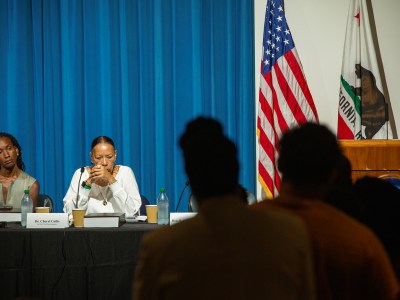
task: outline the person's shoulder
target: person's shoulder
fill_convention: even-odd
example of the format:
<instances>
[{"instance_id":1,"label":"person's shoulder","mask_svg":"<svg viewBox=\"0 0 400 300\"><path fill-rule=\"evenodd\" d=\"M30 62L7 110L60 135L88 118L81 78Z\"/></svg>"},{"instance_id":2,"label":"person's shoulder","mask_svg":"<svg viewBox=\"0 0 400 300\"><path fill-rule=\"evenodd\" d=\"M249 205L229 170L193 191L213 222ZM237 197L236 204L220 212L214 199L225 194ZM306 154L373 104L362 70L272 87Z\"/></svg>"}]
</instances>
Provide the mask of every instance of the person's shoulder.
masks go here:
<instances>
[{"instance_id":1,"label":"person's shoulder","mask_svg":"<svg viewBox=\"0 0 400 300\"><path fill-rule=\"evenodd\" d=\"M87 170L91 170L92 166L87 166L78 168L74 171L74 175L76 173L81 174L79 173L90 172Z\"/></svg>"},{"instance_id":2,"label":"person's shoulder","mask_svg":"<svg viewBox=\"0 0 400 300\"><path fill-rule=\"evenodd\" d=\"M264 199L260 201L250 205L249 207L252 209L258 210L262 209L261 210L266 208L270 208L275 207L273 208L278 208L278 206L276 204L277 199Z\"/></svg>"},{"instance_id":3,"label":"person's shoulder","mask_svg":"<svg viewBox=\"0 0 400 300\"><path fill-rule=\"evenodd\" d=\"M266 199L262 201L249 206L249 210L251 210L255 213L264 214L266 219L263 222L267 224L267 225L263 227L268 227L268 230L275 231L279 228L282 233L288 236L298 235L307 239L309 235L308 232L306 223L302 217L297 214L295 210L289 209L284 204L288 204L283 202L276 199Z\"/></svg>"},{"instance_id":4,"label":"person's shoulder","mask_svg":"<svg viewBox=\"0 0 400 300\"><path fill-rule=\"evenodd\" d=\"M339 209L328 203L326 203L322 201L316 201L314 205L313 203L313 208L319 213L324 215L331 220L339 223L344 224L347 226L356 228L362 231L364 231L372 233L372 230L371 230L365 225L360 222L345 212Z\"/></svg>"},{"instance_id":5,"label":"person's shoulder","mask_svg":"<svg viewBox=\"0 0 400 300\"><path fill-rule=\"evenodd\" d=\"M303 220L298 216L290 211L282 208L273 206L273 209L254 209L254 207L249 207L249 210L254 214L259 215L259 218L264 219L264 222L269 223L270 226L277 226L291 228L297 231L298 229L303 230L305 227ZM261 208L266 204L261 204L257 205ZM266 206L268 207L272 204L268 204Z\"/></svg>"},{"instance_id":6,"label":"person's shoulder","mask_svg":"<svg viewBox=\"0 0 400 300\"><path fill-rule=\"evenodd\" d=\"M23 171L22 170L19 176L19 178L23 180L27 179L34 182L35 180L36 182L36 179L27 173Z\"/></svg>"},{"instance_id":7,"label":"person's shoulder","mask_svg":"<svg viewBox=\"0 0 400 300\"><path fill-rule=\"evenodd\" d=\"M361 245L365 250L374 248L381 243L374 231L364 224L342 211L331 205L318 200L313 206L314 211L313 214L313 218L317 218L319 221L323 221L325 225L323 230L329 231L336 236L340 235L341 240L346 240L350 243Z\"/></svg>"},{"instance_id":8,"label":"person's shoulder","mask_svg":"<svg viewBox=\"0 0 400 300\"><path fill-rule=\"evenodd\" d=\"M197 227L199 223L199 216L197 215L173 225L169 225L163 226L147 234L144 238L145 243L152 245L156 244L160 246L161 245L165 246L168 244L173 244L180 241L185 241L187 237L192 236L194 231L193 228Z\"/></svg>"},{"instance_id":9,"label":"person's shoulder","mask_svg":"<svg viewBox=\"0 0 400 300\"><path fill-rule=\"evenodd\" d=\"M262 233L265 240L270 241L274 241L274 247L281 247L285 245L299 249L302 251L309 251L310 243L310 236L305 223L302 218L301 218L292 212L288 210L278 207L271 209L249 209L252 221L253 231Z\"/></svg>"},{"instance_id":10,"label":"person's shoulder","mask_svg":"<svg viewBox=\"0 0 400 300\"><path fill-rule=\"evenodd\" d=\"M291 216L295 216L295 219L298 219L295 215L291 210L286 208L285 205L281 205L282 203L275 199L265 199L261 201L248 206L250 210L257 211L269 212L267 213L269 214L279 216L284 216L284 219L288 214Z\"/></svg>"},{"instance_id":11,"label":"person's shoulder","mask_svg":"<svg viewBox=\"0 0 400 300\"><path fill-rule=\"evenodd\" d=\"M129 166L121 165L117 165L114 167L118 167L118 173L126 173L130 172L128 173L133 173L132 167L131 169Z\"/></svg>"},{"instance_id":12,"label":"person's shoulder","mask_svg":"<svg viewBox=\"0 0 400 300\"><path fill-rule=\"evenodd\" d=\"M129 166L123 165L116 165L116 167L117 167L121 170L132 170Z\"/></svg>"}]
</instances>

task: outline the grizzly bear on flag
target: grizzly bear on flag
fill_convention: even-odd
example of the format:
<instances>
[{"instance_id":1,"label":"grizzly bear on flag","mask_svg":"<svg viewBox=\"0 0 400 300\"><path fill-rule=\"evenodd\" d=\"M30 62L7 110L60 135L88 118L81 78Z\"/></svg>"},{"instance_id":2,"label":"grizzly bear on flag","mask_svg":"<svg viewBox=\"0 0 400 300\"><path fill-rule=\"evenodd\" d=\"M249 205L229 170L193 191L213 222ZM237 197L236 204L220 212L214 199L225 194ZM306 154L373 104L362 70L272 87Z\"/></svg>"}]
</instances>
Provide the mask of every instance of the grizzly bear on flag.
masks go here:
<instances>
[{"instance_id":1,"label":"grizzly bear on flag","mask_svg":"<svg viewBox=\"0 0 400 300\"><path fill-rule=\"evenodd\" d=\"M356 69L355 71L357 78L361 79L361 87L352 87L354 93L360 97L361 101L361 123L365 128L365 137L370 140L381 128L385 124L388 119L388 114L387 103L385 102L385 98L383 94L376 85L376 82L374 74L359 64L354 65Z\"/></svg>"}]
</instances>

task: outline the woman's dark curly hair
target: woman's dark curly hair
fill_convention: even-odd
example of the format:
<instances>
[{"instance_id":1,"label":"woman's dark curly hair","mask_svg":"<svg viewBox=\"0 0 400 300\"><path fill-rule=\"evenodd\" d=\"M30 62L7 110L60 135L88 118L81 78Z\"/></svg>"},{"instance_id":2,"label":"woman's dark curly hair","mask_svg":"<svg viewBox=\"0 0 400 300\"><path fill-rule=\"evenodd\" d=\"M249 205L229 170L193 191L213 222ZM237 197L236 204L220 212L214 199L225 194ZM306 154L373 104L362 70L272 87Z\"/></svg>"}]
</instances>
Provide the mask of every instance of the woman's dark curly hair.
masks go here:
<instances>
[{"instance_id":1,"label":"woman's dark curly hair","mask_svg":"<svg viewBox=\"0 0 400 300\"><path fill-rule=\"evenodd\" d=\"M25 164L23 163L22 156L22 149L16 138L10 134L4 132L0 132L0 138L7 138L11 141L12 145L16 147L19 151L19 155L17 157L17 164L18 168L24 171L25 169Z\"/></svg>"}]
</instances>

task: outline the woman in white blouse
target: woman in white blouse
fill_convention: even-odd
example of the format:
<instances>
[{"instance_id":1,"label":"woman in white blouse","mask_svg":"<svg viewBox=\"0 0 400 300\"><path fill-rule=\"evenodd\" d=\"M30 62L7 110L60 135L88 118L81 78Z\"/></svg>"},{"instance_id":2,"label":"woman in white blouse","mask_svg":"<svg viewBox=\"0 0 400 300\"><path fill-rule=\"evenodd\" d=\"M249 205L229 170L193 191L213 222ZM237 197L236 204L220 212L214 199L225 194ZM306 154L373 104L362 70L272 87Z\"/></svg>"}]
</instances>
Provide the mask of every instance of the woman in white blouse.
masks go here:
<instances>
[{"instance_id":1,"label":"woman in white blouse","mask_svg":"<svg viewBox=\"0 0 400 300\"><path fill-rule=\"evenodd\" d=\"M90 155L93 166L77 169L72 178L70 186L63 200L64 208L64 212L68 213L71 221L72 219L72 209L77 208L86 209L86 214L94 213L120 212L125 213L126 217L137 215L141 205L141 200L137 183L132 169L126 166L118 165L114 165L117 155L117 151L111 138L104 136L99 136L93 140Z\"/></svg>"}]
</instances>

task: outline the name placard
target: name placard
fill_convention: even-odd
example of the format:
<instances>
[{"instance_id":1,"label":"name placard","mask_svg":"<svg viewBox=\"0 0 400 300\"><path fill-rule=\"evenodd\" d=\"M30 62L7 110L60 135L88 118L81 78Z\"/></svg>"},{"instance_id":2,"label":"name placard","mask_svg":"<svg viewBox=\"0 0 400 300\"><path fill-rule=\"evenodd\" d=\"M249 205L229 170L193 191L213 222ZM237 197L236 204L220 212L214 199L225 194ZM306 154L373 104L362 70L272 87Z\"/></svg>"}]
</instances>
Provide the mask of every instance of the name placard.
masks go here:
<instances>
[{"instance_id":1,"label":"name placard","mask_svg":"<svg viewBox=\"0 0 400 300\"><path fill-rule=\"evenodd\" d=\"M178 223L184 220L194 217L197 213L195 212L188 212L176 213L178 212L172 213L171 211L170 216L170 225L173 225Z\"/></svg>"},{"instance_id":2,"label":"name placard","mask_svg":"<svg viewBox=\"0 0 400 300\"><path fill-rule=\"evenodd\" d=\"M1 212L0 215L0 221L3 222L21 222L21 213L13 212Z\"/></svg>"},{"instance_id":3,"label":"name placard","mask_svg":"<svg viewBox=\"0 0 400 300\"><path fill-rule=\"evenodd\" d=\"M64 228L69 227L68 217L68 213L28 213L27 216L27 228L41 228L45 229L52 228Z\"/></svg>"}]
</instances>

